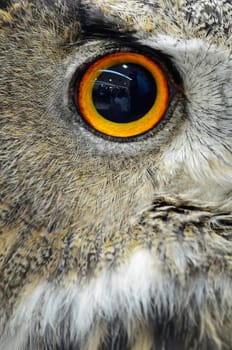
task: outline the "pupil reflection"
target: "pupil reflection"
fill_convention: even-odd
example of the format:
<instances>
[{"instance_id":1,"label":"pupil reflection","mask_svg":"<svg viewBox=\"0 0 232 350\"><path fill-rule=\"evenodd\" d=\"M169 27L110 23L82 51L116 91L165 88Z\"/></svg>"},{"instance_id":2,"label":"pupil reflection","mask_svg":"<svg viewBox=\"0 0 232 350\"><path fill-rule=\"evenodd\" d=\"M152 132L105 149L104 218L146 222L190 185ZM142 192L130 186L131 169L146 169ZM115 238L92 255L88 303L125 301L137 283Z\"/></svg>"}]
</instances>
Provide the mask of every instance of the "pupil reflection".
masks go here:
<instances>
[{"instance_id":1,"label":"pupil reflection","mask_svg":"<svg viewBox=\"0 0 232 350\"><path fill-rule=\"evenodd\" d=\"M128 63L126 64L121 64L115 65L105 70L99 75L94 84L93 92L93 96L92 96L95 107L100 114L107 119L119 123L126 123L134 121L141 118L143 116L150 110L155 101L157 92L155 80L149 71L137 64Z\"/></svg>"}]
</instances>

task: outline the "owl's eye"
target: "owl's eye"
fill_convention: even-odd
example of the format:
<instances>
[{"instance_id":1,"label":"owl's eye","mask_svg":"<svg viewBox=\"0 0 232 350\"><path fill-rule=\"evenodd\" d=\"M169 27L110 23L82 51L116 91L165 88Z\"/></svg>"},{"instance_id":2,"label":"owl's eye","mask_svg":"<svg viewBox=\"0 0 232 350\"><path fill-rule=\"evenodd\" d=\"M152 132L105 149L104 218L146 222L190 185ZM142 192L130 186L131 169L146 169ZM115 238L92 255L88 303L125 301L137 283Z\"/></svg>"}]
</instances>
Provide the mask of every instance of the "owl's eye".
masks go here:
<instances>
[{"instance_id":1,"label":"owl's eye","mask_svg":"<svg viewBox=\"0 0 232 350\"><path fill-rule=\"evenodd\" d=\"M156 126L164 116L168 107L169 99L169 91L167 79L163 70L157 63L147 56L134 52L115 52L102 57L90 64L81 77L75 89L75 99L77 107L82 117L87 124L100 133L117 138L128 138L138 136L147 132Z\"/></svg>"}]
</instances>

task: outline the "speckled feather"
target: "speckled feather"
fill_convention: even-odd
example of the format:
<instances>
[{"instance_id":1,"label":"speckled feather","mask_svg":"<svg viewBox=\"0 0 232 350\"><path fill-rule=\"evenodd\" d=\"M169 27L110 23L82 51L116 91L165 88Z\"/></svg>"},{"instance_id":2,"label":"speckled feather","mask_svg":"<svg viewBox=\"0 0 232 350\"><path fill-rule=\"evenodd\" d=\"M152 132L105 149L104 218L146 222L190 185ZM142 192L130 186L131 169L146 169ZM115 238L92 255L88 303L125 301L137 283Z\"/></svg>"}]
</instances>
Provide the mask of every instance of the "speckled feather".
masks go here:
<instances>
[{"instance_id":1,"label":"speckled feather","mask_svg":"<svg viewBox=\"0 0 232 350\"><path fill-rule=\"evenodd\" d=\"M231 19L232 5L230 0L198 1L183 0L143 1L134 0L26 1L0 1L0 281L0 350L152 350L227 350L232 349L232 154L232 91ZM156 54L160 52L171 60L183 81L183 89L176 94L171 103L167 118L156 128L135 142L116 142L98 136L85 128L73 105L70 87L76 74L82 67L102 53L127 47L133 43L139 49L148 48Z\"/></svg>"}]
</instances>

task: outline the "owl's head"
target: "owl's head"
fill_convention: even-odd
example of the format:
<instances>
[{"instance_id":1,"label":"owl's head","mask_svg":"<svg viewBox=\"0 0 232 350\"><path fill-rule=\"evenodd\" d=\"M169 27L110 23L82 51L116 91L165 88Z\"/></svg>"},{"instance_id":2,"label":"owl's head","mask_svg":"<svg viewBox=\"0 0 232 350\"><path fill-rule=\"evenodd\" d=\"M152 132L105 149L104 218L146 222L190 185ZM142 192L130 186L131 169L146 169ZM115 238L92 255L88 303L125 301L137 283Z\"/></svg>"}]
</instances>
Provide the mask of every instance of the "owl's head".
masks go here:
<instances>
[{"instance_id":1,"label":"owl's head","mask_svg":"<svg viewBox=\"0 0 232 350\"><path fill-rule=\"evenodd\" d=\"M19 1L0 1L0 228L0 349L44 349L47 343L49 349L71 349L72 345L84 349L101 349L117 340L120 349L158 349L162 346L166 349L217 349L224 343L231 344L232 311L231 284L232 260L231 224L232 198L232 107L231 2L226 0L204 1L78 0L23 0ZM183 330L188 327L188 336Z\"/></svg>"}]
</instances>

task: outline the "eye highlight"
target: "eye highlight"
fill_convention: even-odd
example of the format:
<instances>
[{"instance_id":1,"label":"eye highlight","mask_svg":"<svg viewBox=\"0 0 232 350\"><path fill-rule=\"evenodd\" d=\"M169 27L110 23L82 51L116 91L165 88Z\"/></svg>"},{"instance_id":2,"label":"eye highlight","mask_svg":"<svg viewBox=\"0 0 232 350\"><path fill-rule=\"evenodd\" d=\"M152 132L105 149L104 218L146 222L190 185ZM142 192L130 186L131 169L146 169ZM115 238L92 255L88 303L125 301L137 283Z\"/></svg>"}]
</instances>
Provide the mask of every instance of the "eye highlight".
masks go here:
<instances>
[{"instance_id":1,"label":"eye highlight","mask_svg":"<svg viewBox=\"0 0 232 350\"><path fill-rule=\"evenodd\" d=\"M117 138L127 138L139 136L147 132L156 126L164 116L169 104L169 93L168 82L164 72L160 66L150 58L142 54L134 52L117 52L106 55L100 58L91 64L83 74L75 90L75 99L77 107L82 117L87 124L100 133Z\"/></svg>"}]
</instances>

